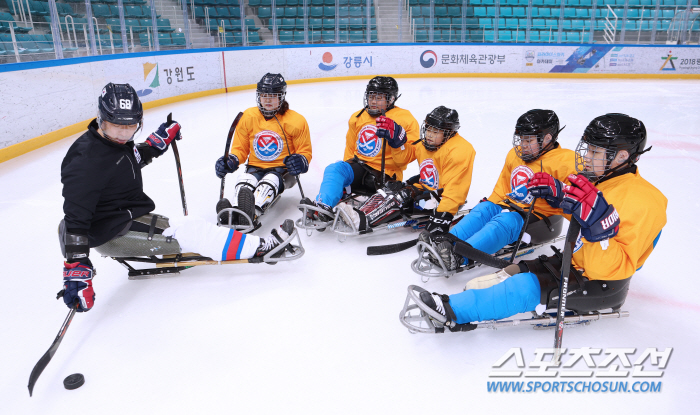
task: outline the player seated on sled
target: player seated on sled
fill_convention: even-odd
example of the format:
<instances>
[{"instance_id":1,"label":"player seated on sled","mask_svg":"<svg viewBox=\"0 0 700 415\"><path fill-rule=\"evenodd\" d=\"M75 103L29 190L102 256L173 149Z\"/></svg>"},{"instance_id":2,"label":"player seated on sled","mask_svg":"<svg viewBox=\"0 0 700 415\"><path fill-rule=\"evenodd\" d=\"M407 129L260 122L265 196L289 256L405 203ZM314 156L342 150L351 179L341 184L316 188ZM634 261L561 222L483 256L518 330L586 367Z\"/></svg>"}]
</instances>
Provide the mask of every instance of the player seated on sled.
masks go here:
<instances>
[{"instance_id":1,"label":"player seated on sled","mask_svg":"<svg viewBox=\"0 0 700 415\"><path fill-rule=\"evenodd\" d=\"M420 165L420 175L411 179L405 184L401 182L390 182L367 200L363 205L357 208L345 203L339 203L338 208L339 216L343 218L343 222L359 232L364 232L403 216L410 217L417 214L426 217L428 232L432 231L447 232L460 208L465 202L470 188L475 154L473 146L465 139L457 133L460 125L457 111L440 105L427 115L421 129L421 139L392 149L391 156L397 164L406 165L415 160ZM390 126L388 131L390 136L397 137L401 132L401 128L388 118Z\"/></svg>"},{"instance_id":2,"label":"player seated on sled","mask_svg":"<svg viewBox=\"0 0 700 415\"><path fill-rule=\"evenodd\" d=\"M141 169L166 152L172 141L181 139L180 124L174 121L163 124L142 143L134 145L133 138L143 125L143 108L135 90L128 84L110 84L104 87L98 101L98 117L89 124L87 131L72 144L61 165L65 215L59 226L59 239L65 260L63 272L64 283L63 298L68 307L78 307L78 311L89 311L95 302L92 281L95 272L89 257L90 247L114 257L133 256L151 256L195 252L202 256L218 260L264 257L278 247L289 243L290 235L295 232L291 219L282 224L282 231L273 231L271 236L262 238L209 224L197 217L184 217L169 224L167 218L149 214L156 208L154 202L144 193Z\"/></svg>"},{"instance_id":3,"label":"player seated on sled","mask_svg":"<svg viewBox=\"0 0 700 415\"><path fill-rule=\"evenodd\" d=\"M287 84L281 74L266 73L258 83L256 91L257 107L248 108L244 113L236 128L229 154L218 159L215 165L216 175L220 178L237 170L240 163L248 162L244 173L240 175L234 188L232 200L237 204L233 207L227 197L218 201L216 208L219 224L247 233L260 227L259 218L274 205L284 190L292 187L295 183L294 177L307 172L312 156L312 148L308 123L302 115L290 109L286 98Z\"/></svg>"},{"instance_id":4,"label":"player seated on sled","mask_svg":"<svg viewBox=\"0 0 700 415\"><path fill-rule=\"evenodd\" d=\"M448 276L459 270L474 266L465 256L458 259L454 252L460 241L488 254L503 254L502 249L518 240L527 218L528 226L522 240L527 245L534 238L534 243L552 240L558 236L561 230L562 218L556 216L562 214L557 198L561 193L561 183L567 181L567 176L575 171L573 151L560 147L557 141L560 130L559 119L554 111L533 109L518 117L513 138L513 148L508 152L503 168L491 195L479 203L458 223L448 233L423 231L419 236L418 248L419 258L413 262L412 269L424 277ZM545 180L539 177L552 177L556 180L551 183L553 196L535 201L534 196L527 191L528 180ZM528 219L529 205L534 202L534 207Z\"/></svg>"},{"instance_id":5,"label":"player seated on sled","mask_svg":"<svg viewBox=\"0 0 700 415\"><path fill-rule=\"evenodd\" d=\"M378 191L387 180L403 180L403 175L406 165L397 163L392 159L393 150L419 138L419 127L417 121L409 111L394 105L399 96L398 84L394 78L381 76L370 79L365 91L363 108L352 114L349 120L343 159L327 166L325 170L319 192L314 202L307 198L300 202L299 207L303 214L301 219L297 221L297 226L307 229L315 229L321 231L334 222L335 208L341 200L358 195L371 195ZM391 149L386 149L385 143Z\"/></svg>"},{"instance_id":6,"label":"player seated on sled","mask_svg":"<svg viewBox=\"0 0 700 415\"><path fill-rule=\"evenodd\" d=\"M642 154L650 149L644 149L647 140L645 127L641 121L623 114L607 114L596 118L587 126L575 152L576 174L569 175L570 185L565 185L555 178L541 175L530 191L534 196L558 203L564 212L580 223L581 229L573 253L565 308L578 314L590 313L610 308L617 311L624 303L632 275L642 267L654 248L666 223L667 199L659 190L641 177L636 164ZM409 294L401 316L401 322L413 331L429 332L415 324L421 319L409 313L419 308L422 317L433 326L433 332L444 331L445 326L452 331L467 331L476 328L475 322L503 319L521 313L557 307L562 260L556 255L521 262L507 267L494 274L476 278L468 282L464 292L448 296L429 292L417 286L409 287ZM416 303L409 306L409 298Z\"/></svg>"}]
</instances>

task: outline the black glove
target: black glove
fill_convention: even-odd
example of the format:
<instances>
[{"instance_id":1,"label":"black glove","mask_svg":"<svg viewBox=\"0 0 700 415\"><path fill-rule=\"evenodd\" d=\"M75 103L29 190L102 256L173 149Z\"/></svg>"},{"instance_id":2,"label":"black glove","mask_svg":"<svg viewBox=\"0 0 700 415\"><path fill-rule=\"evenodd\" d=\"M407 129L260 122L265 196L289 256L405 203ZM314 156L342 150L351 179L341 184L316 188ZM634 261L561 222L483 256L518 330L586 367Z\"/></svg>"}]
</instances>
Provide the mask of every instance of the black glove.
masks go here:
<instances>
[{"instance_id":1,"label":"black glove","mask_svg":"<svg viewBox=\"0 0 700 415\"><path fill-rule=\"evenodd\" d=\"M232 155L223 156L218 159L215 165L216 175L219 178L223 178L226 174L235 172L239 166L239 161L236 155Z\"/></svg>"},{"instance_id":2,"label":"black glove","mask_svg":"<svg viewBox=\"0 0 700 415\"><path fill-rule=\"evenodd\" d=\"M305 156L298 154L293 154L285 157L283 161L288 171L292 176L296 176L300 174L308 172L308 162Z\"/></svg>"},{"instance_id":3,"label":"black glove","mask_svg":"<svg viewBox=\"0 0 700 415\"><path fill-rule=\"evenodd\" d=\"M433 211L429 218L429 222L426 227L426 230L431 233L445 233L449 232L451 223L454 218L454 215L448 212L441 212Z\"/></svg>"}]
</instances>

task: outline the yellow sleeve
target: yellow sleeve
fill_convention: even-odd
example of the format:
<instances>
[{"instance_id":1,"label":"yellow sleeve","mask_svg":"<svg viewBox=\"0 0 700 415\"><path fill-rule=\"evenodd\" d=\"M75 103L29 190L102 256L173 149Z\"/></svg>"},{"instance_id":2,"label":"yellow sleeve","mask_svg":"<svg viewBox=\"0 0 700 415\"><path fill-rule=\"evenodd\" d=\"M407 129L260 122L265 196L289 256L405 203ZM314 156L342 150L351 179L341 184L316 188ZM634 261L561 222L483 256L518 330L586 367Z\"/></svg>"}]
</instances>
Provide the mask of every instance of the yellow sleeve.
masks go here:
<instances>
[{"instance_id":1,"label":"yellow sleeve","mask_svg":"<svg viewBox=\"0 0 700 415\"><path fill-rule=\"evenodd\" d=\"M236 128L231 148L230 153L236 156L242 165L248 158L250 151L250 144L251 140L250 136L253 122L254 122L253 118L245 113Z\"/></svg>"},{"instance_id":2,"label":"yellow sleeve","mask_svg":"<svg viewBox=\"0 0 700 415\"><path fill-rule=\"evenodd\" d=\"M402 147L394 149L390 146L386 145L391 151L390 153L392 158L396 164L401 170L405 170L406 166L413 161L416 160L416 154L414 145L407 141Z\"/></svg>"},{"instance_id":3,"label":"yellow sleeve","mask_svg":"<svg viewBox=\"0 0 700 415\"><path fill-rule=\"evenodd\" d=\"M444 173L441 173L445 179L440 203L436 210L439 212L448 212L452 214L456 214L460 206L465 203L471 184L475 152L470 145L465 155L464 153L457 155L453 153L445 167Z\"/></svg>"},{"instance_id":4,"label":"yellow sleeve","mask_svg":"<svg viewBox=\"0 0 700 415\"><path fill-rule=\"evenodd\" d=\"M347 161L353 158L356 152L356 145L357 135L355 130L354 113L348 122L348 130L346 136L346 145L343 158L344 161Z\"/></svg>"},{"instance_id":5,"label":"yellow sleeve","mask_svg":"<svg viewBox=\"0 0 700 415\"><path fill-rule=\"evenodd\" d=\"M307 160L310 164L312 157L312 148L310 136L310 132L308 124L304 118L300 116L298 122L299 120L299 125L298 132L295 137L292 138L293 144L294 142L295 153L303 155Z\"/></svg>"},{"instance_id":6,"label":"yellow sleeve","mask_svg":"<svg viewBox=\"0 0 700 415\"><path fill-rule=\"evenodd\" d=\"M494 203L498 204L506 198L506 194L510 192L510 180L512 168L509 164L510 152L506 158L504 166L496 184L492 193L489 197L488 200Z\"/></svg>"}]
</instances>

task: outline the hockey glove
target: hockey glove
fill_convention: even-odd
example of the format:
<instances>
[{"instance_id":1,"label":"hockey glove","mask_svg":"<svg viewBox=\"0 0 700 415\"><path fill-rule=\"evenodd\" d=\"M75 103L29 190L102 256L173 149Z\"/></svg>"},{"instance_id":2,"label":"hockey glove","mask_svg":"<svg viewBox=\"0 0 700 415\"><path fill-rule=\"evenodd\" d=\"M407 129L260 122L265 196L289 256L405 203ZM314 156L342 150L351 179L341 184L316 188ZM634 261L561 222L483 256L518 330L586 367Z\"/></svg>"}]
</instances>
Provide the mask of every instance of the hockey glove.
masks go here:
<instances>
[{"instance_id":1,"label":"hockey glove","mask_svg":"<svg viewBox=\"0 0 700 415\"><path fill-rule=\"evenodd\" d=\"M293 154L285 157L283 161L288 171L292 176L296 176L300 174L308 172L308 162L305 156L298 154Z\"/></svg>"},{"instance_id":2,"label":"hockey glove","mask_svg":"<svg viewBox=\"0 0 700 415\"><path fill-rule=\"evenodd\" d=\"M536 198L541 198L547 201L548 204L554 208L559 208L564 196L562 189L564 185L562 182L552 177L550 174L542 172L538 172L528 181L527 186L528 191Z\"/></svg>"},{"instance_id":3,"label":"hockey glove","mask_svg":"<svg viewBox=\"0 0 700 415\"><path fill-rule=\"evenodd\" d=\"M223 156L217 160L215 166L216 176L219 178L223 178L226 174L235 172L239 166L239 161L236 155L230 155Z\"/></svg>"},{"instance_id":4,"label":"hockey glove","mask_svg":"<svg viewBox=\"0 0 700 415\"><path fill-rule=\"evenodd\" d=\"M406 143L406 134L404 128L392 120L383 116L381 116L376 118L376 126L377 128L376 135L381 138L387 140L387 143L393 148L399 148Z\"/></svg>"},{"instance_id":5,"label":"hockey glove","mask_svg":"<svg viewBox=\"0 0 700 415\"><path fill-rule=\"evenodd\" d=\"M166 123L161 124L159 128L149 136L146 141L148 145L155 148L161 152L161 154L165 152L172 141L182 139L180 131L181 127L179 123L173 122L169 125Z\"/></svg>"},{"instance_id":6,"label":"hockey glove","mask_svg":"<svg viewBox=\"0 0 700 415\"><path fill-rule=\"evenodd\" d=\"M426 227L426 230L431 233L445 233L449 232L451 223L454 217L451 213L447 212L441 212L433 211L429 218L429 222Z\"/></svg>"},{"instance_id":7,"label":"hockey glove","mask_svg":"<svg viewBox=\"0 0 700 415\"><path fill-rule=\"evenodd\" d=\"M70 309L77 306L77 312L83 312L88 311L93 307L95 295L92 285L92 279L94 275L94 271L91 263L88 258L79 262L68 263L64 262L63 276L64 284L64 288L62 292L64 302Z\"/></svg>"},{"instance_id":8,"label":"hockey glove","mask_svg":"<svg viewBox=\"0 0 700 415\"><path fill-rule=\"evenodd\" d=\"M582 175L571 175L567 178L572 184L563 188L563 200L560 206L564 213L572 215L581 225L581 234L588 242L596 242L614 237L619 232L620 219L616 209L606 201L602 193Z\"/></svg>"}]
</instances>

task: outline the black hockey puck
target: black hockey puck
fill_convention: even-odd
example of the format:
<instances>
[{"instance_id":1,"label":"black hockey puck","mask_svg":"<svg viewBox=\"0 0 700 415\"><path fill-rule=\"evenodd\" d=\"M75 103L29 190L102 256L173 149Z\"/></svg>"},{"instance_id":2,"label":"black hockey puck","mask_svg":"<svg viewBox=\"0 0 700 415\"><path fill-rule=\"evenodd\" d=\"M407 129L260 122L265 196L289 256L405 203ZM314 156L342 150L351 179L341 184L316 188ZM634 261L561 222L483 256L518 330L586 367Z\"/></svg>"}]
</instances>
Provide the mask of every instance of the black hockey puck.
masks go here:
<instances>
[{"instance_id":1,"label":"black hockey puck","mask_svg":"<svg viewBox=\"0 0 700 415\"><path fill-rule=\"evenodd\" d=\"M84 376L80 373L76 373L70 375L65 378L63 382L65 388L69 390L73 390L78 388L82 386L85 382Z\"/></svg>"}]
</instances>

